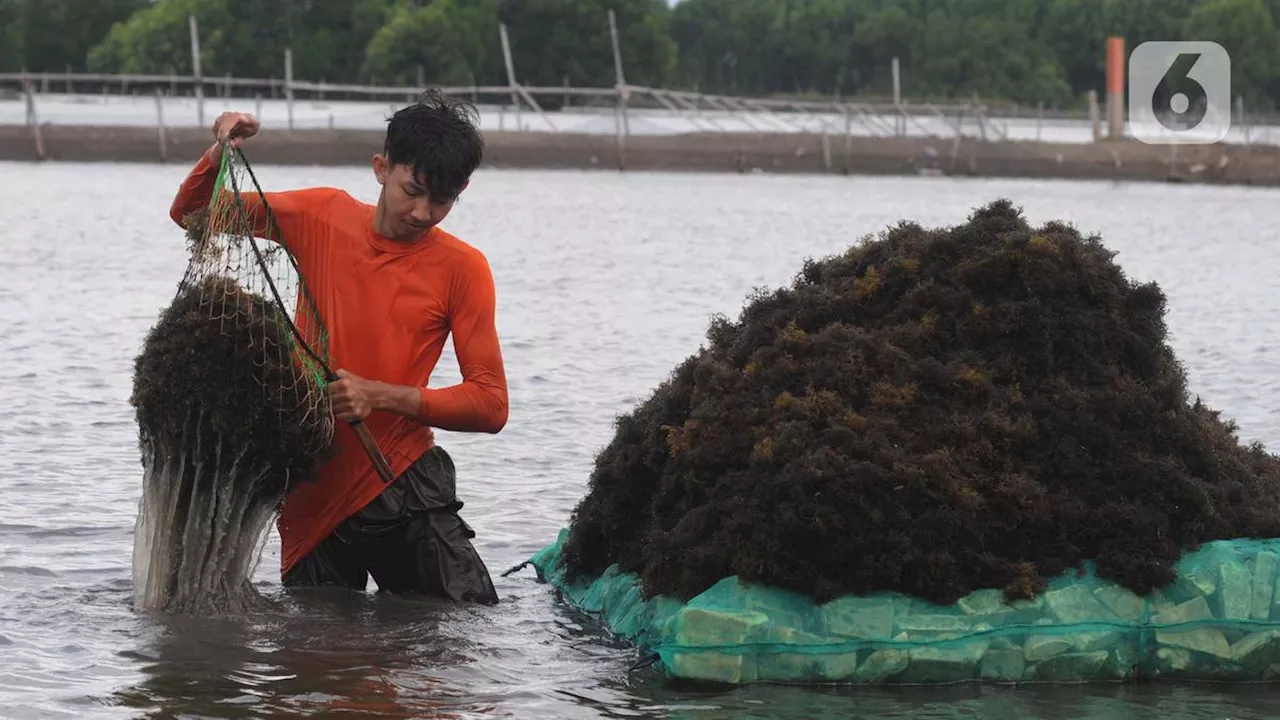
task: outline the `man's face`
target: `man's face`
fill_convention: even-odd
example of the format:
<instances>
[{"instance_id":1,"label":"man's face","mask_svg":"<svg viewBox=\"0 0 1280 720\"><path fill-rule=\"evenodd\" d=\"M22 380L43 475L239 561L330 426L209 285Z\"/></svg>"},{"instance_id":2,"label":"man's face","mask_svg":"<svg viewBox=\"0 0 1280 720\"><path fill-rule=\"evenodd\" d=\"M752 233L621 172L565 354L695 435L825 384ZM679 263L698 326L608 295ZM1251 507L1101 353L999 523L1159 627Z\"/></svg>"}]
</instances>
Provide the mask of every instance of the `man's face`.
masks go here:
<instances>
[{"instance_id":1,"label":"man's face","mask_svg":"<svg viewBox=\"0 0 1280 720\"><path fill-rule=\"evenodd\" d=\"M443 198L434 196L420 178L413 177L411 166L389 164L383 155L375 157L374 170L382 187L385 229L390 238L407 240L420 236L442 221L449 214L457 198Z\"/></svg>"}]
</instances>

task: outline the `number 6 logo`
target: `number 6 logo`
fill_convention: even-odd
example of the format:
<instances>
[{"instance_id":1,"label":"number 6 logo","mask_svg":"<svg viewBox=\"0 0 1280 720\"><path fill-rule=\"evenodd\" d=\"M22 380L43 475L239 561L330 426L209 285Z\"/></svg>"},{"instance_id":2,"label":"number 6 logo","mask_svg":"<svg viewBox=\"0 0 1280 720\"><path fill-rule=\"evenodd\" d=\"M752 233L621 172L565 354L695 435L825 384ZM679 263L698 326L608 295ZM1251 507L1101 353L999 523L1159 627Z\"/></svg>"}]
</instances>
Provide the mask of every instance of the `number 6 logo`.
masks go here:
<instances>
[{"instance_id":1,"label":"number 6 logo","mask_svg":"<svg viewBox=\"0 0 1280 720\"><path fill-rule=\"evenodd\" d=\"M1227 136L1231 122L1231 92L1230 59L1223 47L1213 42L1190 41L1186 42L1146 42L1135 48L1129 59L1129 120L1133 135L1142 142L1160 144L1209 144L1219 142Z\"/></svg>"}]
</instances>

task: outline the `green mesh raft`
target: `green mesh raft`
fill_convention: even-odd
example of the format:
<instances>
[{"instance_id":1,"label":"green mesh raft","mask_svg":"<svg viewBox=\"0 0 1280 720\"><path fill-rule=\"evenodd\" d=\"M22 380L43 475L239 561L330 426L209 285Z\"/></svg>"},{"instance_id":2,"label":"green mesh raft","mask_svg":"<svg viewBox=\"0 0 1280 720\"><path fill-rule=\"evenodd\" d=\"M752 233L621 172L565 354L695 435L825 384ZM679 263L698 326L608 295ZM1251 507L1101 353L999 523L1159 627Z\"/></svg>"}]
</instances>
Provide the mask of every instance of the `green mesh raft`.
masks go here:
<instances>
[{"instance_id":1,"label":"green mesh raft","mask_svg":"<svg viewBox=\"0 0 1280 720\"><path fill-rule=\"evenodd\" d=\"M717 683L939 684L982 681L998 683L1125 681L1140 678L1231 681L1273 681L1280 678L1280 539L1217 541L1184 555L1176 565L1177 581L1144 597L1096 576L1092 564L1054 579L1036 599L1006 604L998 590L979 590L946 607L895 593L843 597L821 605L792 592L741 584L736 577L727 577L686 603L669 597L643 598L637 577L612 566L590 584L567 582L559 564L568 529L529 560L541 581L552 584L570 606L596 617L608 630L654 656L661 671L676 679Z\"/></svg>"}]
</instances>

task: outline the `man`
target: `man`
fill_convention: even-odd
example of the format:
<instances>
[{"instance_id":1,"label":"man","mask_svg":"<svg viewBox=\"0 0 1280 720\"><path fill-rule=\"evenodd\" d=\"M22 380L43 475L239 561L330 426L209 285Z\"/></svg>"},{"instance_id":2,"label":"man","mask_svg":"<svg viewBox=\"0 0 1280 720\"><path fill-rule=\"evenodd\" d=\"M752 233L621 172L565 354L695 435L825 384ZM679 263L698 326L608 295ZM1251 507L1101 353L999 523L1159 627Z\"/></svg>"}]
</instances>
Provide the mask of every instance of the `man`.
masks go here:
<instances>
[{"instance_id":1,"label":"man","mask_svg":"<svg viewBox=\"0 0 1280 720\"><path fill-rule=\"evenodd\" d=\"M508 390L495 324L495 288L489 264L482 253L439 227L482 159L483 143L468 107L430 92L389 119L382 153L373 156L372 167L381 189L376 206L360 202L341 190L322 187L265 194L287 249L295 257L328 331L332 365L341 379L329 385L334 415L341 421L364 421L393 469L394 483L383 482L351 427L338 422L335 455L326 461L314 482L294 486L284 501L278 526L282 541L281 576L286 587L335 585L364 590L370 574L382 591L426 594L458 601L498 602L488 571L469 541L475 534L458 515L454 466L447 452L435 445L432 427L456 431L497 433L508 417ZM187 214L206 207L215 187L224 139L235 147L261 130L257 118L243 113L222 113L213 126L215 141L183 182L171 207L170 217L185 229ZM427 388L428 380L451 332L463 380L452 387Z\"/></svg>"}]
</instances>

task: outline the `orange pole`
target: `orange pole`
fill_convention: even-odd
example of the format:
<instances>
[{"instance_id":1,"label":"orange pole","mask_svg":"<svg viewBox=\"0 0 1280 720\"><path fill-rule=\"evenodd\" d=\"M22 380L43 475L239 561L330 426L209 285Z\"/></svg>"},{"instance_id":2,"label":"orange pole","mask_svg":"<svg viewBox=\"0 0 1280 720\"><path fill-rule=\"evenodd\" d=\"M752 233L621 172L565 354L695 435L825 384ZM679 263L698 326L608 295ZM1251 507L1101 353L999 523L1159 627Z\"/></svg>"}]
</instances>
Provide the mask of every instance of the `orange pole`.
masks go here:
<instances>
[{"instance_id":1,"label":"orange pole","mask_svg":"<svg viewBox=\"0 0 1280 720\"><path fill-rule=\"evenodd\" d=\"M1106 102L1110 137L1118 139L1123 137L1125 115L1123 103L1126 66L1124 37L1112 36L1107 39L1107 93Z\"/></svg>"},{"instance_id":2,"label":"orange pole","mask_svg":"<svg viewBox=\"0 0 1280 720\"><path fill-rule=\"evenodd\" d=\"M1108 38L1107 45L1107 95L1119 95L1124 93L1125 60L1124 53L1124 37L1113 36Z\"/></svg>"}]
</instances>

